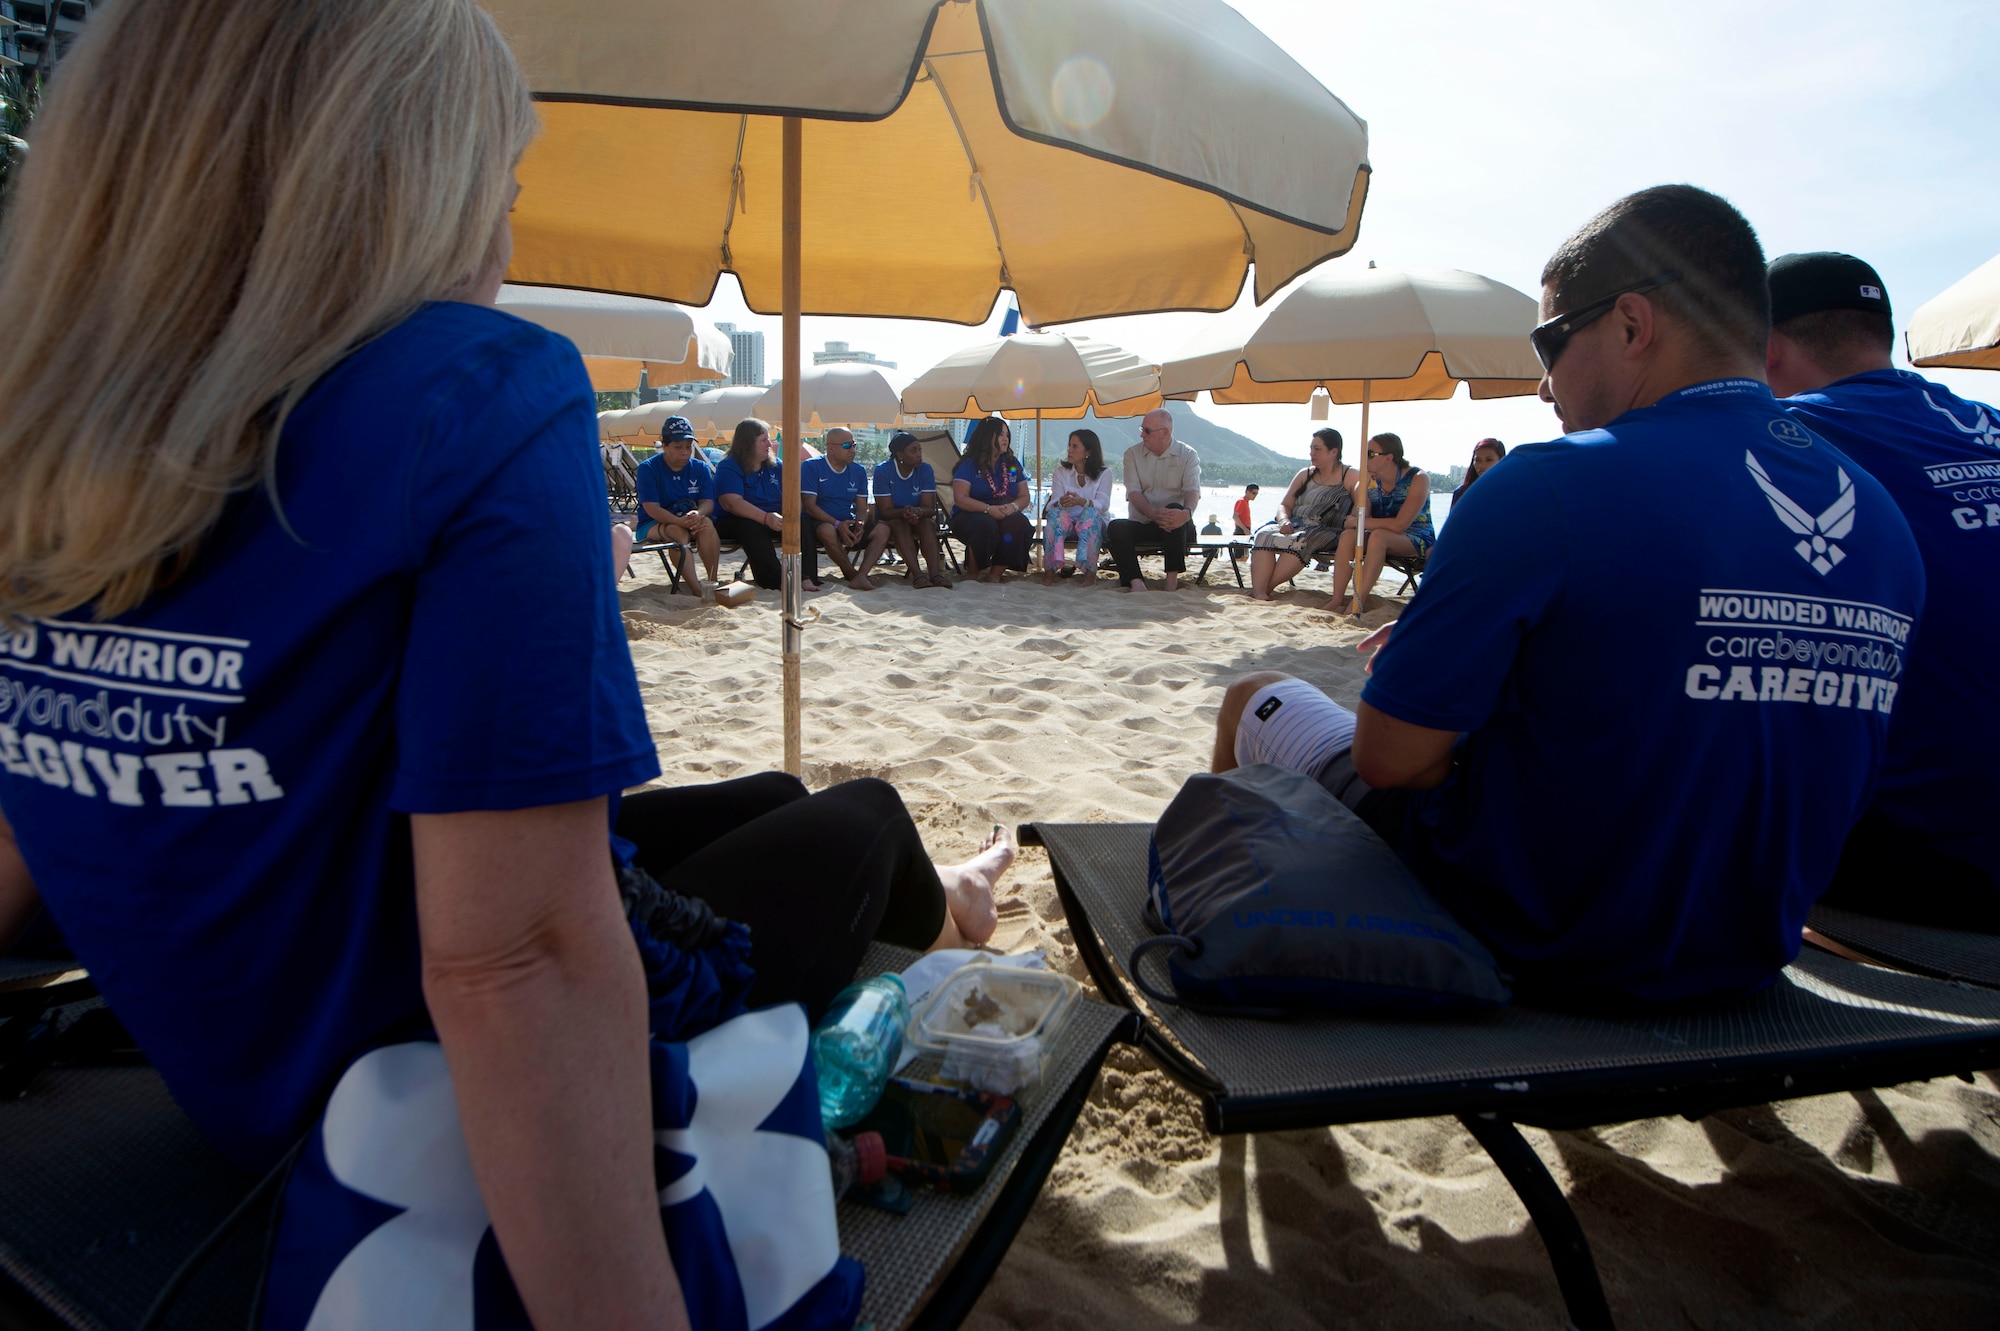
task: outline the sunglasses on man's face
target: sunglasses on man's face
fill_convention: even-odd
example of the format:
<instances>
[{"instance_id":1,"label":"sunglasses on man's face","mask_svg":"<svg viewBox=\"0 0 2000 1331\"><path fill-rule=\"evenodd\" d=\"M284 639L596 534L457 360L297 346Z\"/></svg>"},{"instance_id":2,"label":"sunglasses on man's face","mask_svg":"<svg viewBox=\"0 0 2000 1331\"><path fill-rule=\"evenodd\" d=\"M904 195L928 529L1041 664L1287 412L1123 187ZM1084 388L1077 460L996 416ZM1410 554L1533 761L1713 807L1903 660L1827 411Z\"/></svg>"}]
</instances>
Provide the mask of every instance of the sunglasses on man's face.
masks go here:
<instances>
[{"instance_id":1,"label":"sunglasses on man's face","mask_svg":"<svg viewBox=\"0 0 2000 1331\"><path fill-rule=\"evenodd\" d=\"M1597 300L1536 326L1530 333L1531 344L1545 372L1552 371L1554 365L1573 336L1611 310L1619 298L1627 294L1644 294L1679 280L1683 274L1678 270L1672 270L1651 276L1636 284L1615 291Z\"/></svg>"}]
</instances>

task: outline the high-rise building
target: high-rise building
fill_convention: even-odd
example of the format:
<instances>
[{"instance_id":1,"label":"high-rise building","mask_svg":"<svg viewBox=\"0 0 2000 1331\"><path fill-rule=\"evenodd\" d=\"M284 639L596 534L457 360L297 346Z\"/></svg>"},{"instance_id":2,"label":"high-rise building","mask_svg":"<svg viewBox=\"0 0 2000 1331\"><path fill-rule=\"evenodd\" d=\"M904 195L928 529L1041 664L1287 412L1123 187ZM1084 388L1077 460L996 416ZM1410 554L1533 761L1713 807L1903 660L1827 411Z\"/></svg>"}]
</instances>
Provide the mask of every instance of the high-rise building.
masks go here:
<instances>
[{"instance_id":1,"label":"high-rise building","mask_svg":"<svg viewBox=\"0 0 2000 1331\"><path fill-rule=\"evenodd\" d=\"M718 323L714 326L730 338L733 354L729 385L734 386L766 386L764 366L764 335L761 331L737 329L733 323Z\"/></svg>"},{"instance_id":2,"label":"high-rise building","mask_svg":"<svg viewBox=\"0 0 2000 1331\"><path fill-rule=\"evenodd\" d=\"M81 30L94 6L93 0L0 0L0 67L45 65L51 10L54 10L58 63Z\"/></svg>"},{"instance_id":3,"label":"high-rise building","mask_svg":"<svg viewBox=\"0 0 2000 1331\"><path fill-rule=\"evenodd\" d=\"M813 352L813 364L818 365L834 363L861 363L887 368L896 368L896 363L878 359L873 353L852 349L847 341L829 341L824 344L824 350Z\"/></svg>"}]
</instances>

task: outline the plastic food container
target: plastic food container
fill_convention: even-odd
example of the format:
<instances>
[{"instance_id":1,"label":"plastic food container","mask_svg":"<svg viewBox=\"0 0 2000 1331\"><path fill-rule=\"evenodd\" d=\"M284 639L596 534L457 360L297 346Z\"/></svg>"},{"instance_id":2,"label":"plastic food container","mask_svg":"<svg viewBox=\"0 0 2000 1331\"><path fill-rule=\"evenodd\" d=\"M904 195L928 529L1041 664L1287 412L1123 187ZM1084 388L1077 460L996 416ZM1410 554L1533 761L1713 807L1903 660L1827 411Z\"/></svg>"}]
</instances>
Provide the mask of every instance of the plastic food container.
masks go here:
<instances>
[{"instance_id":1,"label":"plastic food container","mask_svg":"<svg viewBox=\"0 0 2000 1331\"><path fill-rule=\"evenodd\" d=\"M908 1036L912 1047L941 1056L940 1079L965 1083L995 1095L1014 1095L1040 1080L1062 1027L1080 996L1080 985L1069 977L1048 971L997 966L979 958L951 974L913 1013Z\"/></svg>"}]
</instances>

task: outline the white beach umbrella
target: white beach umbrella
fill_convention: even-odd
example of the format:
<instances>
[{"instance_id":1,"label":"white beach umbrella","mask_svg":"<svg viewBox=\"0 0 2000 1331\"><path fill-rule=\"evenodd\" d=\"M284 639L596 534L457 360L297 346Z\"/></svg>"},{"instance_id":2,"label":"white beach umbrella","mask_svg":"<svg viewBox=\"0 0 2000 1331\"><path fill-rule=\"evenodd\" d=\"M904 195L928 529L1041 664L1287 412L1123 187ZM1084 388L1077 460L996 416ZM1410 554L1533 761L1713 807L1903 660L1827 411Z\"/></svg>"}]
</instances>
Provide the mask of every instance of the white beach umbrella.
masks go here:
<instances>
[{"instance_id":1,"label":"white beach umbrella","mask_svg":"<svg viewBox=\"0 0 2000 1331\"><path fill-rule=\"evenodd\" d=\"M739 421L763 415L758 406L767 390L754 385L727 387L707 390L685 401L677 413L688 418L699 438L714 439L730 435Z\"/></svg>"},{"instance_id":2,"label":"white beach umbrella","mask_svg":"<svg viewBox=\"0 0 2000 1331\"><path fill-rule=\"evenodd\" d=\"M660 300L595 292L504 284L497 302L498 307L568 337L584 356L596 391L630 391L638 387L642 368L656 384L727 379L733 357L731 341L724 333L679 306Z\"/></svg>"},{"instance_id":3,"label":"white beach umbrella","mask_svg":"<svg viewBox=\"0 0 2000 1331\"><path fill-rule=\"evenodd\" d=\"M630 409L622 414L621 432L624 437L642 437L656 440L667 417L680 413L685 404L684 400L663 400Z\"/></svg>"},{"instance_id":4,"label":"white beach umbrella","mask_svg":"<svg viewBox=\"0 0 2000 1331\"><path fill-rule=\"evenodd\" d=\"M1366 125L1294 60L1222 0L740 0L486 0L531 78L543 131L522 157L511 276L520 281L706 303L723 271L735 272L751 309L783 312L781 375L798 384L802 312L983 321L1000 289L1013 289L1023 315L1038 323L1170 309L1228 309L1253 263L1258 299L1355 242L1368 180ZM802 610L797 449L784 458L782 648L786 770L800 771L799 681ZM628 164L666 151L676 163L671 177L635 187ZM793 392L776 414L787 437L801 429Z\"/></svg>"},{"instance_id":5,"label":"white beach umbrella","mask_svg":"<svg viewBox=\"0 0 2000 1331\"><path fill-rule=\"evenodd\" d=\"M888 426L902 424L903 414L898 392L879 368L863 363L834 363L804 368L799 376L798 411L802 428L813 432L834 426ZM785 385L782 378L765 390L754 415L775 416L783 409Z\"/></svg>"},{"instance_id":6,"label":"white beach umbrella","mask_svg":"<svg viewBox=\"0 0 2000 1331\"><path fill-rule=\"evenodd\" d=\"M1159 367L1118 346L1078 334L1054 332L1026 332L968 346L942 360L911 383L901 396L904 412L934 417L974 418L996 413L1013 419L1036 419L1035 479L1038 489L1043 481L1042 418L1079 419L1089 411L1100 417L1137 416L1160 406ZM1039 529L1041 513L1034 514Z\"/></svg>"},{"instance_id":7,"label":"white beach umbrella","mask_svg":"<svg viewBox=\"0 0 2000 1331\"><path fill-rule=\"evenodd\" d=\"M2000 369L2000 256L1995 257L1917 309L1906 329L1906 349L1913 366Z\"/></svg>"},{"instance_id":8,"label":"white beach umbrella","mask_svg":"<svg viewBox=\"0 0 2000 1331\"><path fill-rule=\"evenodd\" d=\"M1361 404L1364 448L1372 402L1447 399L1464 382L1475 399L1536 393L1543 373L1528 336L1539 316L1536 300L1513 288L1474 273L1451 269L1381 269L1370 267L1315 274L1267 310L1217 318L1161 367L1161 388L1168 397L1190 399L1205 389L1216 404L1305 402L1321 391L1336 402ZM1367 512L1365 503L1357 509L1356 563L1365 551Z\"/></svg>"}]
</instances>

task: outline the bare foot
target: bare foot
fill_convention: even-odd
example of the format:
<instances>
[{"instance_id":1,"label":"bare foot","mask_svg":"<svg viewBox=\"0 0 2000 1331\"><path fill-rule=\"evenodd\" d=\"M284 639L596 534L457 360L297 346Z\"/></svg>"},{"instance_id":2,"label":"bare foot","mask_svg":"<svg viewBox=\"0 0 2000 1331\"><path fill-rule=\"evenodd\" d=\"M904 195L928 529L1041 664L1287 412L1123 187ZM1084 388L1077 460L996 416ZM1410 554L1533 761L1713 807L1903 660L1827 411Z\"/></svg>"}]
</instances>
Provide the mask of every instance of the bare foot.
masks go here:
<instances>
[{"instance_id":1,"label":"bare foot","mask_svg":"<svg viewBox=\"0 0 2000 1331\"><path fill-rule=\"evenodd\" d=\"M1094 568L1083 570L1080 576L1080 580L1083 585L1094 585L1099 578Z\"/></svg>"},{"instance_id":2,"label":"bare foot","mask_svg":"<svg viewBox=\"0 0 2000 1331\"><path fill-rule=\"evenodd\" d=\"M1169 592L1177 591L1179 583L1179 574L1174 572L1168 572L1165 577L1165 585L1164 589Z\"/></svg>"},{"instance_id":3,"label":"bare foot","mask_svg":"<svg viewBox=\"0 0 2000 1331\"><path fill-rule=\"evenodd\" d=\"M862 575L858 575L847 580L849 588L855 591L871 591L875 589L875 584Z\"/></svg>"},{"instance_id":4,"label":"bare foot","mask_svg":"<svg viewBox=\"0 0 2000 1331\"><path fill-rule=\"evenodd\" d=\"M991 939L997 927L998 916L993 897L994 888L1013 862L1016 852L1011 839L1003 827L997 825L976 856L960 865L942 867L938 870L952 921L964 943L981 946Z\"/></svg>"},{"instance_id":5,"label":"bare foot","mask_svg":"<svg viewBox=\"0 0 2000 1331\"><path fill-rule=\"evenodd\" d=\"M1055 569L1051 566L1045 566L1041 576L1041 584L1046 587L1052 586L1056 576Z\"/></svg>"},{"instance_id":6,"label":"bare foot","mask_svg":"<svg viewBox=\"0 0 2000 1331\"><path fill-rule=\"evenodd\" d=\"M1132 579L1123 590L1133 593L1144 593L1149 591L1149 588L1143 579Z\"/></svg>"}]
</instances>

